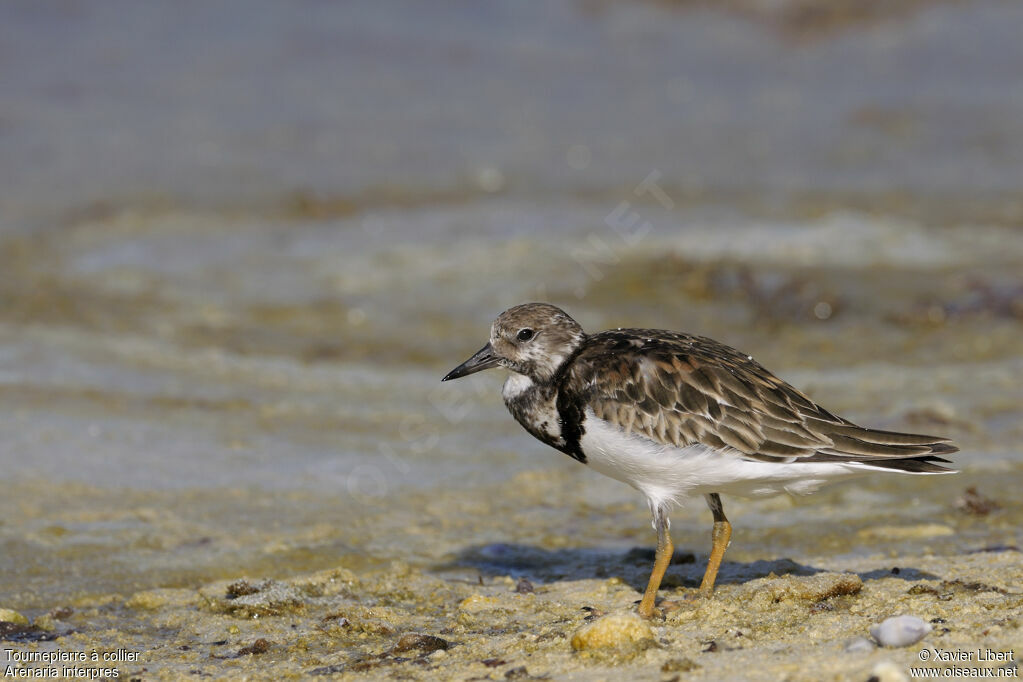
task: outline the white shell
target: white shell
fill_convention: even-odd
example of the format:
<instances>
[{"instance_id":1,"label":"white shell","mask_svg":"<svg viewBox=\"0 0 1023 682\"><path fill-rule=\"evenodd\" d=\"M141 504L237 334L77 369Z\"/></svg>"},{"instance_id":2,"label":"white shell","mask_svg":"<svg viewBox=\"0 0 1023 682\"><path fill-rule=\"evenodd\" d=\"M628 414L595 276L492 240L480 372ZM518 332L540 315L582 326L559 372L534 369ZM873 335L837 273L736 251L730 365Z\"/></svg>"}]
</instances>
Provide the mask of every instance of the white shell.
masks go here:
<instances>
[{"instance_id":1,"label":"white shell","mask_svg":"<svg viewBox=\"0 0 1023 682\"><path fill-rule=\"evenodd\" d=\"M876 647L872 641L864 637L856 637L845 644L844 650L848 653L868 653L873 651Z\"/></svg>"},{"instance_id":2,"label":"white shell","mask_svg":"<svg viewBox=\"0 0 1023 682\"><path fill-rule=\"evenodd\" d=\"M879 625L870 628L871 635L878 641L881 646L892 647L902 647L910 645L919 641L934 629L930 624L915 616L903 615L895 617L888 618Z\"/></svg>"}]
</instances>

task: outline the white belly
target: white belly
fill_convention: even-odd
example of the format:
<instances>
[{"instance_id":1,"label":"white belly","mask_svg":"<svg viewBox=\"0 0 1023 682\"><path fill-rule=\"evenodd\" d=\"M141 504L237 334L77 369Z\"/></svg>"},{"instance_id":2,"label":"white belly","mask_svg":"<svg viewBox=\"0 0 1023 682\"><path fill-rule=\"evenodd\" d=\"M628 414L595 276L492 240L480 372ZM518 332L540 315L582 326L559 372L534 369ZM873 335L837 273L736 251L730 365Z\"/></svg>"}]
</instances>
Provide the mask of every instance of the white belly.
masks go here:
<instances>
[{"instance_id":1,"label":"white belly","mask_svg":"<svg viewBox=\"0 0 1023 682\"><path fill-rule=\"evenodd\" d=\"M682 448L657 443L641 435L627 434L620 428L595 416L592 410L587 410L580 443L589 466L601 473L630 485L643 493L652 506L675 505L690 496L717 492L749 497L771 495L780 493L801 494L811 493L825 483L867 473L869 469L843 463L774 463L745 460L734 451L717 451L702 445L695 445Z\"/></svg>"}]
</instances>

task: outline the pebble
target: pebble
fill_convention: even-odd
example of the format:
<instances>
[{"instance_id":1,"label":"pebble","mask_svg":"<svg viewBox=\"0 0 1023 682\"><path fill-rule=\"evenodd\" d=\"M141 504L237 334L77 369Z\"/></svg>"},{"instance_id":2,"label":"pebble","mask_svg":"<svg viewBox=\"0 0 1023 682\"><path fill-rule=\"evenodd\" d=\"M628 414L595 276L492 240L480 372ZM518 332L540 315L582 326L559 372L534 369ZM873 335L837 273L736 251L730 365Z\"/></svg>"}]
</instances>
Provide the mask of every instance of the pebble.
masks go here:
<instances>
[{"instance_id":1,"label":"pebble","mask_svg":"<svg viewBox=\"0 0 1023 682\"><path fill-rule=\"evenodd\" d=\"M876 648L874 643L870 640L864 637L856 637L846 643L844 650L848 653L867 653L871 652Z\"/></svg>"},{"instance_id":2,"label":"pebble","mask_svg":"<svg viewBox=\"0 0 1023 682\"><path fill-rule=\"evenodd\" d=\"M35 627L45 631L51 632L57 630L58 624L51 614L45 614L36 618L34 622Z\"/></svg>"},{"instance_id":3,"label":"pebble","mask_svg":"<svg viewBox=\"0 0 1023 682\"><path fill-rule=\"evenodd\" d=\"M573 649L579 651L592 649L611 648L621 648L635 645L645 641L654 639L654 634L649 624L635 613L622 613L605 616L579 629L572 637L571 642Z\"/></svg>"},{"instance_id":4,"label":"pebble","mask_svg":"<svg viewBox=\"0 0 1023 682\"><path fill-rule=\"evenodd\" d=\"M501 607L502 603L494 597L486 596L478 594L473 594L463 600L458 606L461 611L473 614Z\"/></svg>"},{"instance_id":5,"label":"pebble","mask_svg":"<svg viewBox=\"0 0 1023 682\"><path fill-rule=\"evenodd\" d=\"M397 654L418 651L426 653L447 650L450 646L449 642L439 637L431 635L418 633L409 633L402 636L392 648L390 653Z\"/></svg>"},{"instance_id":6,"label":"pebble","mask_svg":"<svg viewBox=\"0 0 1023 682\"><path fill-rule=\"evenodd\" d=\"M882 661L875 665L871 672L871 679L875 679L879 682L909 682L909 679L905 672L897 665L890 661Z\"/></svg>"},{"instance_id":7,"label":"pebble","mask_svg":"<svg viewBox=\"0 0 1023 682\"><path fill-rule=\"evenodd\" d=\"M268 652L273 645L272 642L264 638L258 638L250 645L243 647L237 652L236 656L239 657L247 655L258 655Z\"/></svg>"},{"instance_id":8,"label":"pebble","mask_svg":"<svg viewBox=\"0 0 1023 682\"><path fill-rule=\"evenodd\" d=\"M918 617L907 615L902 615L886 619L880 624L870 628L870 633L878 642L881 646L892 647L902 647L910 645L919 641L934 629L931 625Z\"/></svg>"},{"instance_id":9,"label":"pebble","mask_svg":"<svg viewBox=\"0 0 1023 682\"><path fill-rule=\"evenodd\" d=\"M18 625L28 625L29 623L28 619L17 611L5 608L0 608L0 621L14 623Z\"/></svg>"}]
</instances>

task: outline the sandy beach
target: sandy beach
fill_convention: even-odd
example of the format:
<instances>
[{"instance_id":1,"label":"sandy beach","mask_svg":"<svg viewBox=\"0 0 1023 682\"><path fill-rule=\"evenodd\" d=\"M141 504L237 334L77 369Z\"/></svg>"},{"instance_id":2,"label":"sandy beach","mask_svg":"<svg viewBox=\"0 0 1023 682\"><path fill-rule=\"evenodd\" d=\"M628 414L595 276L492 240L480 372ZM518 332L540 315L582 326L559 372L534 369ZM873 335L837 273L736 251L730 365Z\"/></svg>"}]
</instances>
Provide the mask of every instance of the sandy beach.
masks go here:
<instances>
[{"instance_id":1,"label":"sandy beach","mask_svg":"<svg viewBox=\"0 0 1023 682\"><path fill-rule=\"evenodd\" d=\"M771 530L743 525L747 517L768 516L792 504L783 500L735 505L736 537L712 600L694 597L706 556L704 512L683 514L675 525L678 548L663 589L662 616L646 622L634 615L652 558L640 505L622 502L596 513L590 498L602 485L567 472L524 473L495 488L463 494L434 495L410 500L418 515L362 518L350 526L321 528L320 547L347 541L370 545L382 526L403 540L408 552L389 561L355 557L323 569L291 574L290 567L321 562L294 545L309 545L309 538L263 538L262 559L251 572L201 584L182 576L182 586L64 597L27 627L7 631L5 647L17 652L97 652L136 657L113 665L123 677L160 680L197 676L232 679L622 679L861 680L916 668L1004 668L1004 677L1016 676L1023 569L1018 547L998 543L1018 535L1020 505L988 512L974 500L973 512L951 493L958 485L914 485L908 490L927 511L892 524L882 508L867 509L855 519L849 509L864 501L852 492L832 494L794 510L808 519L797 527ZM899 614L916 616L934 628L920 642L897 648L877 647L869 628ZM1018 469L985 476L981 484L1008 496ZM938 652L991 652L985 660L937 660ZM456 538L481 532L504 540L465 548ZM150 552L181 539L172 537L149 536ZM758 547L805 548L760 556ZM607 633L579 638L593 624L607 626ZM553 519L544 531L536 522Z\"/></svg>"}]
</instances>

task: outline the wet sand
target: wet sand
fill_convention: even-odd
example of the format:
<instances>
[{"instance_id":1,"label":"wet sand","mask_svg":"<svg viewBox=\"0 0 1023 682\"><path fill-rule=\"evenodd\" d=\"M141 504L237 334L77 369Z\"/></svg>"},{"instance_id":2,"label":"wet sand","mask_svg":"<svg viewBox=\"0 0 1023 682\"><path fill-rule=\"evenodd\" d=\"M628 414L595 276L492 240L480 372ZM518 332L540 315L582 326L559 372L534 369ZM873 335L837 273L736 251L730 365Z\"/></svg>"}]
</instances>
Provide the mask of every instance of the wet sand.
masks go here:
<instances>
[{"instance_id":1,"label":"wet sand","mask_svg":"<svg viewBox=\"0 0 1023 682\"><path fill-rule=\"evenodd\" d=\"M408 513L386 510L345 523L311 524L303 537L256 527L237 546L261 546L243 559L245 573L199 583L185 565L165 587L133 590L98 584L77 594L41 595L36 608L24 609L36 625L6 632L6 646L18 651L138 652L138 660L117 663L121 676L170 681L188 675L235 679L513 679L670 679L678 673L693 679L863 680L886 661L903 669L920 664L920 649L1018 652L1023 564L1017 543L1023 512L1011 482L1022 472L1012 471L869 486L870 493L848 484L797 504L783 498L729 505L736 532L712 600L694 596L706 557L709 521L697 508L675 514L676 555L661 592L663 613L636 635L612 634L602 645L577 650L580 630L604 619L633 614L652 562L651 540L641 503L624 500L608 507L592 499L606 489L596 476L574 469L526 473L489 489L440 492L407 500ZM160 512L159 495L144 518L149 530L143 546L162 555L191 543L226 544L207 528L186 530ZM887 616L916 615L935 628L921 642L900 648L875 647L868 630ZM361 550L344 557L343 543L371 547L382 532L405 547L390 560L368 560ZM994 494L997 509L955 495L965 481ZM95 570L146 551L138 542L96 563ZM885 506L910 495L914 511L892 518ZM42 512L52 523L68 524L77 515L67 509ZM772 528L771 516L782 512L798 524ZM94 570L81 552L72 559L78 571ZM133 572L127 566L113 582L127 588ZM465 546L461 538L495 538L494 542ZM340 558L325 561L332 546ZM164 582L171 571L162 558Z\"/></svg>"},{"instance_id":2,"label":"wet sand","mask_svg":"<svg viewBox=\"0 0 1023 682\"><path fill-rule=\"evenodd\" d=\"M905 669L920 648L844 650L884 618L905 613L936 622L920 646L1009 650L1018 639L1021 458L1018 269L1023 242L1008 228L927 228L890 219L839 213L807 224L752 218L719 223L682 210L656 219L661 231L612 262L579 260L536 234L481 239L465 249L502 255L500 268L449 252L446 234L421 236L415 249L368 232L362 258L347 257L358 217L261 223L253 218L177 213L85 222L60 234L8 240L10 302L0 311L6 488L0 500L0 606L25 618L3 632L11 651L132 652L139 660L117 662L119 672L152 680L204 673L221 679L333 676L418 679L545 676L555 679L702 677L706 679L865 679L885 660ZM636 493L534 443L500 405L498 375L442 386L438 377L481 344L492 311L530 295L546 279L550 296L568 306L589 328L652 323L709 334L738 345L837 413L877 427L946 434L960 444L955 477L870 477L801 499L724 500L736 530L714 601L688 601L706 561L710 520L701 502L672 516L680 563L670 569L661 597L683 603L651 624L653 636L607 649L573 649L579 630L602 616L633 611L650 569L653 538L645 505ZM501 208L501 203L461 206L444 218L454 226ZM154 263L157 250L180 243L194 258ZM408 282L430 283L438 298L402 298ZM579 213L585 239L587 210L546 206L537 215ZM996 506L958 505L971 486ZM769 583L770 574L795 576L796 583ZM847 573L858 576L863 588L850 592ZM343 303L324 304L339 289ZM393 274L373 276L383 263Z\"/></svg>"},{"instance_id":3,"label":"wet sand","mask_svg":"<svg viewBox=\"0 0 1023 682\"><path fill-rule=\"evenodd\" d=\"M139 660L118 662L118 671L147 679L176 679L195 670L221 679L332 676L426 679L547 675L553 679L648 678L864 679L884 660L906 668L920 648L844 650L885 617L907 613L938 622L920 646L1010 649L1018 639L1021 457L1018 268L1023 243L1008 227L936 228L846 213L803 224L752 218L719 223L682 209L657 219L661 231L612 262L580 260L536 234L481 238L464 249L501 255L500 266L450 253L446 234L421 236L415 248L368 233L360 258L348 256L357 217L262 223L253 218L177 213L85 222L61 233L7 241L9 304L0 311L5 489L0 499L0 607L24 616L25 623L1 627L15 651L134 651ZM702 574L711 524L701 502L672 516L680 563L670 570L661 597L683 603L651 625L653 636L607 650L573 649L578 630L601 616L631 612L649 573L653 539L645 506L636 493L534 443L500 405L498 375L442 386L438 377L480 345L493 310L529 297L543 281L591 329L621 324L657 324L709 334L738 345L831 409L867 425L947 435L960 444L955 477L871 477L800 499L724 500L736 530L714 601L686 601ZM499 201L457 208L443 219L454 226L503 208ZM971 486L998 505L969 512L956 506ZM534 215L582 215L577 235L588 235L587 210L545 206ZM186 243L192 258L159 262L154 253ZM437 297L402 298L410 281ZM858 575L863 588L850 592L847 579L820 574ZM772 575L796 575L795 584L763 582Z\"/></svg>"}]
</instances>

